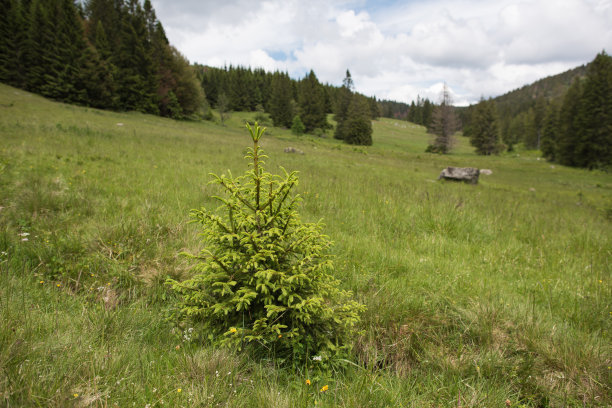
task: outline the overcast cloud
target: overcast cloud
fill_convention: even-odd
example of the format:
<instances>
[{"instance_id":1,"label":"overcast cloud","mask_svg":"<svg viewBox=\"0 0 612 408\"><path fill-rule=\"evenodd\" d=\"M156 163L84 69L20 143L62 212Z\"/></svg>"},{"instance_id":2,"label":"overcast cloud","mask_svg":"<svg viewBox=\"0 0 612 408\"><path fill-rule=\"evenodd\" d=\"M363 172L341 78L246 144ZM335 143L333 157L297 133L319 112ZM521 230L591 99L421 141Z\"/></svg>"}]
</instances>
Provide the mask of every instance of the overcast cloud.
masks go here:
<instances>
[{"instance_id":1,"label":"overcast cloud","mask_svg":"<svg viewBox=\"0 0 612 408\"><path fill-rule=\"evenodd\" d=\"M320 81L340 85L347 67L352 74L357 91L380 98L408 102L420 95L437 101L442 84L446 82L451 90L456 104L463 105L476 101L480 98L499 95L548 75L556 74L590 61L602 50L612 51L612 0L536 0L532 1L440 0L383 1L299 0L226 0L222 2L203 0L151 0L170 40L191 62L220 67L231 64L286 71L294 78L301 78L312 68Z\"/></svg>"}]
</instances>

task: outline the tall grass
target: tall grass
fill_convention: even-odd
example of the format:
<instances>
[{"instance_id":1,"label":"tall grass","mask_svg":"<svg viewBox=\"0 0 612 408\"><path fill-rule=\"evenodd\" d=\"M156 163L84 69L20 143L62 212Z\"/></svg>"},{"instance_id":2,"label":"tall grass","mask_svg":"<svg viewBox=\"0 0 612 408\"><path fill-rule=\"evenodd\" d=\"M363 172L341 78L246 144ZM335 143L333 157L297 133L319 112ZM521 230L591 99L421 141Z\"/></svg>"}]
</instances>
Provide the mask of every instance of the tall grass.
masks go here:
<instances>
[{"instance_id":1,"label":"tall grass","mask_svg":"<svg viewBox=\"0 0 612 408\"><path fill-rule=\"evenodd\" d=\"M498 407L508 399L514 407L609 406L612 402L611 339L612 175L551 165L526 150L495 157L477 157L462 137L455 152L447 157L423 153L429 138L422 127L387 119L374 122L374 146L369 148L346 146L330 138L295 137L287 130L272 128L263 143L270 172L281 166L300 172L301 215L307 221L325 220L327 233L334 241L336 274L368 307L359 336L354 339L354 364L342 373L290 372L251 358L190 341L189 327L176 328L165 319L174 300L163 284L166 277L188 277L191 265L177 253L198 250L200 243L188 216L190 208L215 205L208 172L244 172L243 157L249 140L241 125L252 114L235 112L226 124L180 122L134 113L113 113L55 103L0 84L0 406L158 406L306 407L310 406L375 407ZM471 166L493 170L475 186L435 181L446 165ZM306 152L303 156L282 153L288 145Z\"/></svg>"}]
</instances>

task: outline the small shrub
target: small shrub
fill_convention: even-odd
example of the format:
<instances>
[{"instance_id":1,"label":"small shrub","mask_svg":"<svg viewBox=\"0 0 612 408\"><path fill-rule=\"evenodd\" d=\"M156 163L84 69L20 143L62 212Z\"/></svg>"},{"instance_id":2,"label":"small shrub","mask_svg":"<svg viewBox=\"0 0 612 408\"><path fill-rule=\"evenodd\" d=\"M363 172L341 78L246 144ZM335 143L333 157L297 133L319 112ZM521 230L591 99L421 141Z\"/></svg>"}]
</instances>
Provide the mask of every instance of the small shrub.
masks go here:
<instances>
[{"instance_id":1,"label":"small shrub","mask_svg":"<svg viewBox=\"0 0 612 408\"><path fill-rule=\"evenodd\" d=\"M295 115L293 119L291 129L293 134L298 135L302 135L305 131L305 126L302 121L299 115Z\"/></svg>"},{"instance_id":2,"label":"small shrub","mask_svg":"<svg viewBox=\"0 0 612 408\"><path fill-rule=\"evenodd\" d=\"M202 334L214 344L240 348L247 346L260 355L298 364L317 356L326 363L346 354L348 340L365 307L352 299L352 293L339 288L339 281L332 276L333 263L326 253L331 244L327 236L323 235L321 223L302 223L296 210L300 198L290 193L299 181L295 172L273 175L264 171L263 153L258 143L265 129L246 124L254 144L246 156L253 167L242 176L237 178L214 175L213 183L220 185L225 192L225 198L217 197L222 204L219 210L225 212L224 218L206 209L193 210L192 215L201 226L205 248L194 259L198 260L195 277L182 282L169 279L169 285L182 296L176 315L181 320L187 319L204 329Z\"/></svg>"}]
</instances>

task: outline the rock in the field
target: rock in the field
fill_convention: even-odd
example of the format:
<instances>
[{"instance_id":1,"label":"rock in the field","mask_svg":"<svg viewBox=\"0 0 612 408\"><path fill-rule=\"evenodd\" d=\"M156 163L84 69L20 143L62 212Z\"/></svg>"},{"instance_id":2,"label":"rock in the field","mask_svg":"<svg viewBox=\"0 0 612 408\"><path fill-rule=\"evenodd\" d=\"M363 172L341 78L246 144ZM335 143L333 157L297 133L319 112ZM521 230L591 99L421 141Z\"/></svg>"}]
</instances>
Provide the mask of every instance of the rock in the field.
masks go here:
<instances>
[{"instance_id":1,"label":"rock in the field","mask_svg":"<svg viewBox=\"0 0 612 408\"><path fill-rule=\"evenodd\" d=\"M303 154L305 153L301 150L293 147L286 147L284 150L285 153L290 153Z\"/></svg>"},{"instance_id":2,"label":"rock in the field","mask_svg":"<svg viewBox=\"0 0 612 408\"><path fill-rule=\"evenodd\" d=\"M477 184L480 172L479 169L470 167L463 168L455 167L448 167L442 171L437 180L441 179L457 181L463 181L467 183L473 184Z\"/></svg>"},{"instance_id":3,"label":"rock in the field","mask_svg":"<svg viewBox=\"0 0 612 408\"><path fill-rule=\"evenodd\" d=\"M480 169L480 174L487 175L491 175L493 174L492 170L488 169Z\"/></svg>"}]
</instances>

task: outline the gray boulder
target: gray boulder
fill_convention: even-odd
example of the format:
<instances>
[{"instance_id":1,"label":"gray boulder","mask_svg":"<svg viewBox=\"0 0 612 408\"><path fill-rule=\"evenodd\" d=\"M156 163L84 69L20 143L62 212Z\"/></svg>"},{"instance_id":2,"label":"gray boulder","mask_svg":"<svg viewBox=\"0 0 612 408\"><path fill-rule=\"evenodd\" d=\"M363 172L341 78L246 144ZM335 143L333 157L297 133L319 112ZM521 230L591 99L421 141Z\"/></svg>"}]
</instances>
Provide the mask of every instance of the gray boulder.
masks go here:
<instances>
[{"instance_id":1,"label":"gray boulder","mask_svg":"<svg viewBox=\"0 0 612 408\"><path fill-rule=\"evenodd\" d=\"M302 154L303 156L304 152L301 150L293 147L286 147L284 150L285 153L291 153Z\"/></svg>"},{"instance_id":2,"label":"gray boulder","mask_svg":"<svg viewBox=\"0 0 612 408\"><path fill-rule=\"evenodd\" d=\"M461 168L459 167L446 167L440 174L438 180L442 179L449 180L457 181L461 181L472 184L477 184L480 172L479 169L470 167Z\"/></svg>"}]
</instances>

